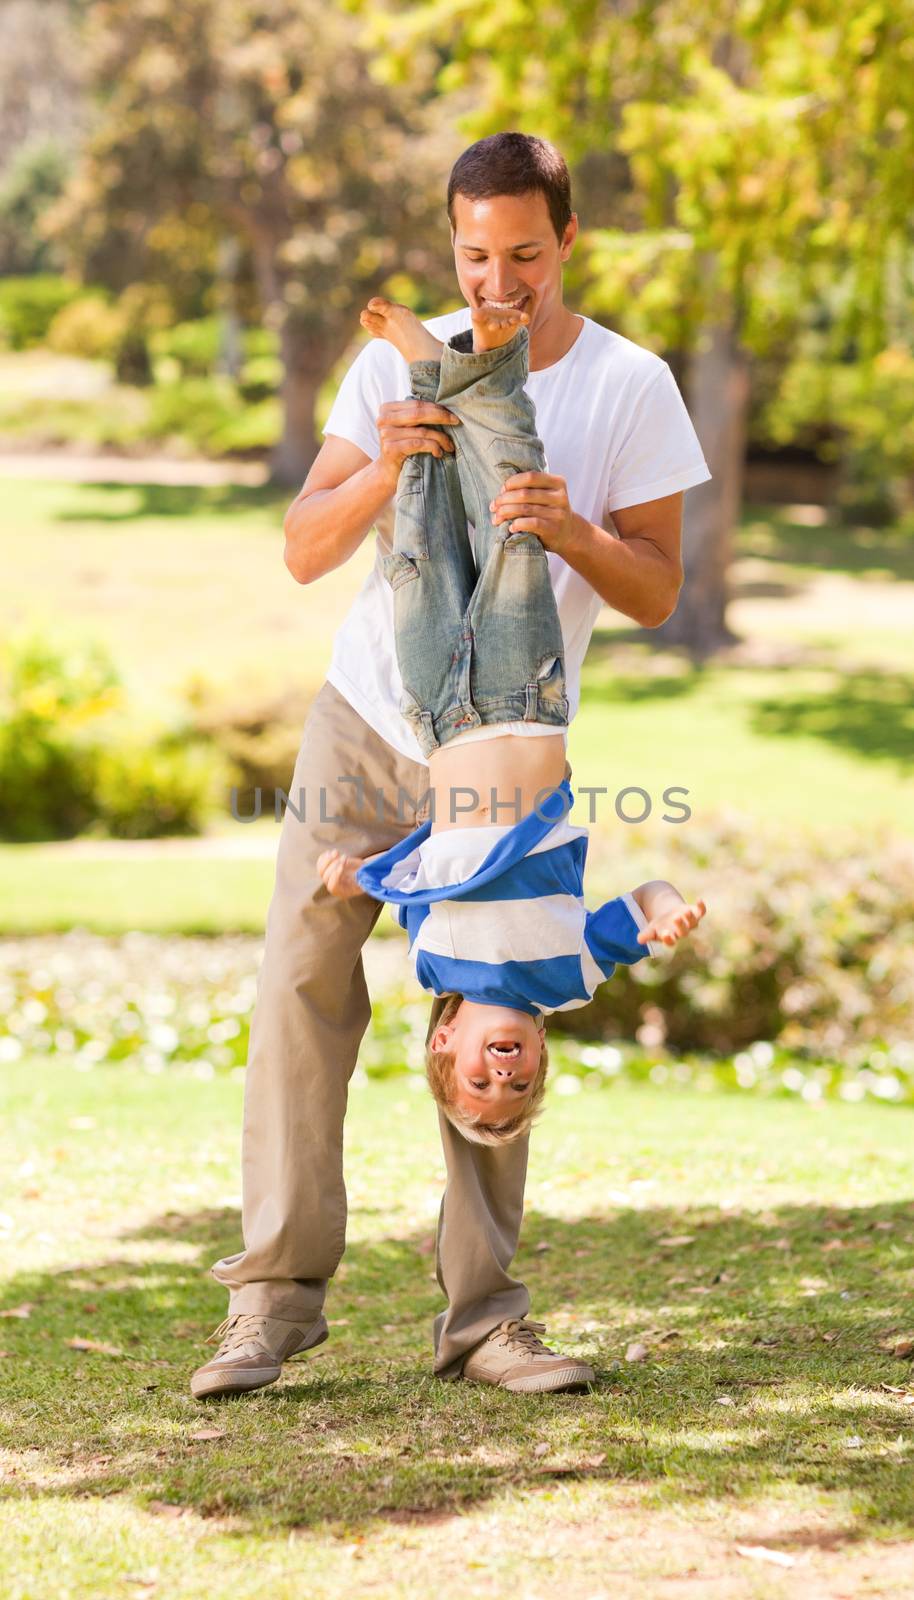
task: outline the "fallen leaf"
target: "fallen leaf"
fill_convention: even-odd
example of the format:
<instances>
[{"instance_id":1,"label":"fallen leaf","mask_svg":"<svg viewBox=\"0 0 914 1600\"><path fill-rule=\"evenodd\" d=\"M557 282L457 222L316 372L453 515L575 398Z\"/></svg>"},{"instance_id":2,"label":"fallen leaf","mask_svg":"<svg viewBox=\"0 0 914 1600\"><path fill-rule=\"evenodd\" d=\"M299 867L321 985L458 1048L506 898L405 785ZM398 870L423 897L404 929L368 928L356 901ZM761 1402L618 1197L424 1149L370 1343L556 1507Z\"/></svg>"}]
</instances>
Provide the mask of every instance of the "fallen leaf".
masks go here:
<instances>
[{"instance_id":1,"label":"fallen leaf","mask_svg":"<svg viewBox=\"0 0 914 1600\"><path fill-rule=\"evenodd\" d=\"M829 1241L822 1246L822 1253L826 1253L843 1250L844 1246L844 1242L840 1239L834 1239Z\"/></svg>"},{"instance_id":2,"label":"fallen leaf","mask_svg":"<svg viewBox=\"0 0 914 1600\"><path fill-rule=\"evenodd\" d=\"M764 1546L752 1546L736 1545L735 1552L742 1557L771 1564L785 1568L791 1568L795 1563L795 1558L784 1552L774 1550Z\"/></svg>"},{"instance_id":3,"label":"fallen leaf","mask_svg":"<svg viewBox=\"0 0 914 1600\"><path fill-rule=\"evenodd\" d=\"M2 1310L0 1310L0 1318L8 1318L25 1319L30 1317L33 1307L32 1303L25 1303L16 1307Z\"/></svg>"},{"instance_id":4,"label":"fallen leaf","mask_svg":"<svg viewBox=\"0 0 914 1600\"><path fill-rule=\"evenodd\" d=\"M896 1342L892 1351L893 1356L904 1359L914 1355L914 1338L910 1337L904 1337Z\"/></svg>"},{"instance_id":5,"label":"fallen leaf","mask_svg":"<svg viewBox=\"0 0 914 1600\"><path fill-rule=\"evenodd\" d=\"M661 1333L656 1342L661 1345L665 1345L673 1342L679 1339L681 1335L679 1331L675 1329L670 1329Z\"/></svg>"},{"instance_id":6,"label":"fallen leaf","mask_svg":"<svg viewBox=\"0 0 914 1600\"><path fill-rule=\"evenodd\" d=\"M214 1428L198 1430L189 1436L192 1441L199 1442L209 1441L219 1439L226 1437L226 1430Z\"/></svg>"},{"instance_id":7,"label":"fallen leaf","mask_svg":"<svg viewBox=\"0 0 914 1600\"><path fill-rule=\"evenodd\" d=\"M682 1234L684 1235L670 1236L664 1237L658 1240L658 1244L664 1248L676 1248L688 1246L695 1241L695 1235Z\"/></svg>"},{"instance_id":8,"label":"fallen leaf","mask_svg":"<svg viewBox=\"0 0 914 1600\"><path fill-rule=\"evenodd\" d=\"M822 1337L823 1341L829 1343L836 1342L841 1336L841 1330L831 1330L829 1331L823 1332Z\"/></svg>"},{"instance_id":9,"label":"fallen leaf","mask_svg":"<svg viewBox=\"0 0 914 1600\"><path fill-rule=\"evenodd\" d=\"M730 1407L734 1406L735 1403L732 1397L728 1395L721 1395L716 1397L715 1402L721 1406Z\"/></svg>"},{"instance_id":10,"label":"fallen leaf","mask_svg":"<svg viewBox=\"0 0 914 1600\"><path fill-rule=\"evenodd\" d=\"M627 1362L633 1363L645 1361L648 1357L649 1353L648 1347L642 1342L638 1341L634 1341L628 1345L625 1354L625 1358Z\"/></svg>"},{"instance_id":11,"label":"fallen leaf","mask_svg":"<svg viewBox=\"0 0 914 1600\"><path fill-rule=\"evenodd\" d=\"M416 1247L419 1254L424 1256L428 1256L434 1253L436 1248L436 1234L431 1234L419 1241Z\"/></svg>"},{"instance_id":12,"label":"fallen leaf","mask_svg":"<svg viewBox=\"0 0 914 1600\"><path fill-rule=\"evenodd\" d=\"M534 1447L533 1454L536 1458L541 1458L547 1454L549 1450L549 1446L546 1442L541 1442Z\"/></svg>"},{"instance_id":13,"label":"fallen leaf","mask_svg":"<svg viewBox=\"0 0 914 1600\"><path fill-rule=\"evenodd\" d=\"M336 1319L327 1319L328 1327L341 1326L346 1326L350 1323L348 1318L338 1318Z\"/></svg>"},{"instance_id":14,"label":"fallen leaf","mask_svg":"<svg viewBox=\"0 0 914 1600\"><path fill-rule=\"evenodd\" d=\"M543 1253L549 1251L552 1247L548 1241L543 1240L543 1241L538 1242L534 1248L536 1253Z\"/></svg>"},{"instance_id":15,"label":"fallen leaf","mask_svg":"<svg viewBox=\"0 0 914 1600\"><path fill-rule=\"evenodd\" d=\"M853 1435L847 1438L843 1442L846 1449L858 1449L862 1447L863 1442L860 1436Z\"/></svg>"},{"instance_id":16,"label":"fallen leaf","mask_svg":"<svg viewBox=\"0 0 914 1600\"><path fill-rule=\"evenodd\" d=\"M139 1587L152 1588L156 1586L158 1581L158 1576L157 1572L151 1572L147 1575L126 1573L124 1576L124 1581L135 1585Z\"/></svg>"},{"instance_id":17,"label":"fallen leaf","mask_svg":"<svg viewBox=\"0 0 914 1600\"><path fill-rule=\"evenodd\" d=\"M106 1343L80 1338L75 1338L65 1341L67 1346L79 1351L101 1353L112 1356L123 1356L123 1351L117 1347Z\"/></svg>"},{"instance_id":18,"label":"fallen leaf","mask_svg":"<svg viewBox=\"0 0 914 1600\"><path fill-rule=\"evenodd\" d=\"M880 1389L886 1392L899 1395L904 1395L908 1392L904 1386L893 1385L884 1382L880 1384Z\"/></svg>"},{"instance_id":19,"label":"fallen leaf","mask_svg":"<svg viewBox=\"0 0 914 1600\"><path fill-rule=\"evenodd\" d=\"M0 1350L0 1359L11 1358L13 1354L13 1352L5 1350Z\"/></svg>"}]
</instances>

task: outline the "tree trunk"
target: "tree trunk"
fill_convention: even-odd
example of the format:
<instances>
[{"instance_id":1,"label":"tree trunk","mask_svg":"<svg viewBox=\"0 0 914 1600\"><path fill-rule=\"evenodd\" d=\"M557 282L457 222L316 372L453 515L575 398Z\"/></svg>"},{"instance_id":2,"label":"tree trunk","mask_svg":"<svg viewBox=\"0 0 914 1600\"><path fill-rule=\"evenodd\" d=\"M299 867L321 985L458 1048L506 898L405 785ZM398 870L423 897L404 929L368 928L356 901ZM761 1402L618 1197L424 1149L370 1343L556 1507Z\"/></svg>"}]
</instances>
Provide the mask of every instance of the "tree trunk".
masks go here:
<instances>
[{"instance_id":1,"label":"tree trunk","mask_svg":"<svg viewBox=\"0 0 914 1600\"><path fill-rule=\"evenodd\" d=\"M745 457L749 392L748 363L730 323L704 328L700 347L692 357L688 389L689 409L713 478L687 492L683 523L683 560L685 578L675 613L651 634L658 642L683 645L695 659L702 659L739 640L727 624L728 572L732 554L732 533L739 517Z\"/></svg>"},{"instance_id":2,"label":"tree trunk","mask_svg":"<svg viewBox=\"0 0 914 1600\"><path fill-rule=\"evenodd\" d=\"M287 317L280 338L283 367L282 397L283 407L283 434L271 457L271 479L276 482L300 488L320 448L315 429L315 409L318 392L332 365L332 352L298 327L293 317Z\"/></svg>"}]
</instances>

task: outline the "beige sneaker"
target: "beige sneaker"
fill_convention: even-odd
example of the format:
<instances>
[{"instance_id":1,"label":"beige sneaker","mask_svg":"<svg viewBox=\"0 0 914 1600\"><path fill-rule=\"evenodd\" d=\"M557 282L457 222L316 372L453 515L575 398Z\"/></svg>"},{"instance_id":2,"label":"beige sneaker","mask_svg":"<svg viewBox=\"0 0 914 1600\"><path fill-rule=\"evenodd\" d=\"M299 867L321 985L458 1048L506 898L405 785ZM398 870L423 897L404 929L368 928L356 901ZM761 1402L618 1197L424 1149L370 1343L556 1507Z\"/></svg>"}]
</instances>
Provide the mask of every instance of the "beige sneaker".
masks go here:
<instances>
[{"instance_id":1,"label":"beige sneaker","mask_svg":"<svg viewBox=\"0 0 914 1600\"><path fill-rule=\"evenodd\" d=\"M275 1382L280 1376L283 1362L296 1353L316 1347L328 1338L328 1327L322 1314L312 1323L304 1324L257 1314L236 1314L225 1319L206 1342L213 1343L222 1340L215 1356L195 1371L190 1379L190 1389L195 1398L252 1391Z\"/></svg>"},{"instance_id":2,"label":"beige sneaker","mask_svg":"<svg viewBox=\"0 0 914 1600\"><path fill-rule=\"evenodd\" d=\"M595 1370L583 1361L557 1353L542 1343L537 1334L545 1331L545 1324L522 1319L507 1319L498 1325L465 1359L462 1376L470 1381L491 1383L513 1392L543 1392L582 1387L595 1381Z\"/></svg>"}]
</instances>

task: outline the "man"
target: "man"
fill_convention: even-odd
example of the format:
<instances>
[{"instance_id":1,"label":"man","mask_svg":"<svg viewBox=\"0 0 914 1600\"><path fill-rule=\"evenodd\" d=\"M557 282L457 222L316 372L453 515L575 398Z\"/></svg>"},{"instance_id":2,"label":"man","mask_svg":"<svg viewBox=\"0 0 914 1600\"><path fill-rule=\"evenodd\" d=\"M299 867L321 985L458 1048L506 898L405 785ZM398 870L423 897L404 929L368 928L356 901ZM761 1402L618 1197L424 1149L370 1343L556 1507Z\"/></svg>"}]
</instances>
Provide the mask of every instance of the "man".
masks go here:
<instances>
[{"instance_id":1,"label":"man","mask_svg":"<svg viewBox=\"0 0 914 1600\"><path fill-rule=\"evenodd\" d=\"M336 638L328 677L307 719L290 791L297 810L284 816L252 1028L246 1081L242 1164L244 1250L215 1263L212 1275L230 1290L229 1316L211 1338L222 1344L190 1382L196 1397L253 1390L277 1380L284 1360L327 1339L323 1298L344 1250L346 1212L341 1154L347 1087L371 1013L360 953L381 908L367 895L340 901L327 894L315 863L324 850L337 845L362 856L380 853L411 832L427 816L428 766L399 707L401 691L394 646L392 594L380 564L390 550L399 469L409 455L455 448L440 427L460 420L433 402L396 398L409 390L407 362L381 339L364 347L344 379L324 430L326 441L285 519L286 565L299 582L312 583L350 557L374 525L379 536L376 563ZM659 357L564 307L561 274L578 234L567 167L555 147L524 134L505 133L477 142L459 158L449 180L448 207L457 279L467 307L426 323L442 340L469 326L471 307L520 305L529 314L529 392L550 471L510 477L492 507L495 520L537 533L546 549L563 633L570 714L577 710L581 662L602 603L651 628L673 613L682 579L680 544L683 491L711 477L669 368ZM578 1386L594 1377L588 1364L556 1353L539 1339L526 1288L508 1275L522 1220L527 1138L498 1149L468 1142L438 1113L448 1176L438 1226L437 1273L449 1306L434 1320L435 1372L533 1392Z\"/></svg>"}]
</instances>

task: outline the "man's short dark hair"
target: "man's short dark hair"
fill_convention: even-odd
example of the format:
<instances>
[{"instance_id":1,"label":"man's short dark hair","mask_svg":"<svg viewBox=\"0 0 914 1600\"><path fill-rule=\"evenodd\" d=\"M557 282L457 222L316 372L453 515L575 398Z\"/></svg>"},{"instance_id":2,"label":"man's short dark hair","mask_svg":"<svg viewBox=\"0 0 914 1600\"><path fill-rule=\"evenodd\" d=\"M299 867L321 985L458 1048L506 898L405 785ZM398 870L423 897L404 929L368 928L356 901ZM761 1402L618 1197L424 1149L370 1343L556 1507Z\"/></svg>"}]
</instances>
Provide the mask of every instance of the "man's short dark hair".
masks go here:
<instances>
[{"instance_id":1,"label":"man's short dark hair","mask_svg":"<svg viewBox=\"0 0 914 1600\"><path fill-rule=\"evenodd\" d=\"M565 160L557 148L544 139L514 131L495 134L474 143L459 157L450 174L447 195L447 210L452 229L454 225L453 201L457 193L472 201L503 195L518 196L538 191L544 194L554 230L560 243L572 215L570 175Z\"/></svg>"}]
</instances>

